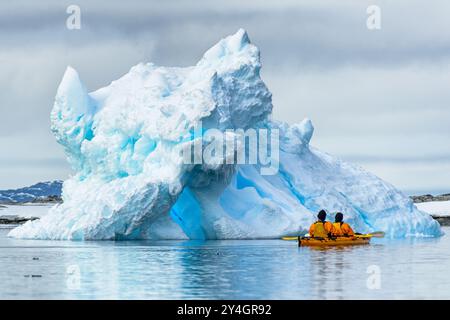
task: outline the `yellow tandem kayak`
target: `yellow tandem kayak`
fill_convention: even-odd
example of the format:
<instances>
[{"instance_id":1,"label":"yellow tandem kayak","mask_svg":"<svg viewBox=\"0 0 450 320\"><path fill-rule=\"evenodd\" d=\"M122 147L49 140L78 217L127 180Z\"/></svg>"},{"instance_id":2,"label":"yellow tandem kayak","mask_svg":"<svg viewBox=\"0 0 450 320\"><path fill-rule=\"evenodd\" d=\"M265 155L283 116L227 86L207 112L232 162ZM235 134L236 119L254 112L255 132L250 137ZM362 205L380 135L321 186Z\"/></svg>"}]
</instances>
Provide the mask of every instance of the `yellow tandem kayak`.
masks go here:
<instances>
[{"instance_id":1,"label":"yellow tandem kayak","mask_svg":"<svg viewBox=\"0 0 450 320\"><path fill-rule=\"evenodd\" d=\"M290 236L282 237L282 240L293 241L299 241L299 246L337 246L358 245L369 244L372 237L383 237L385 233L379 232L372 234L361 234L355 235L351 237L345 237L323 238L302 237L296 236Z\"/></svg>"},{"instance_id":2,"label":"yellow tandem kayak","mask_svg":"<svg viewBox=\"0 0 450 320\"><path fill-rule=\"evenodd\" d=\"M362 235L360 236L347 237L325 238L298 237L299 246L342 246L361 245L365 245L370 243L371 236Z\"/></svg>"},{"instance_id":3,"label":"yellow tandem kayak","mask_svg":"<svg viewBox=\"0 0 450 320\"><path fill-rule=\"evenodd\" d=\"M324 239L318 238L310 238L308 233L306 236L285 236L280 239L290 241L296 241L300 238L302 240L310 241L312 244L316 242L311 240L321 241L319 243L323 244L329 241L335 241L330 243L337 245L336 243L349 244L361 244L354 240L361 240L366 239L370 241L371 238L383 238L385 235L385 233L381 231L377 231L367 234L356 234L351 237L346 237L328 238Z\"/></svg>"}]
</instances>

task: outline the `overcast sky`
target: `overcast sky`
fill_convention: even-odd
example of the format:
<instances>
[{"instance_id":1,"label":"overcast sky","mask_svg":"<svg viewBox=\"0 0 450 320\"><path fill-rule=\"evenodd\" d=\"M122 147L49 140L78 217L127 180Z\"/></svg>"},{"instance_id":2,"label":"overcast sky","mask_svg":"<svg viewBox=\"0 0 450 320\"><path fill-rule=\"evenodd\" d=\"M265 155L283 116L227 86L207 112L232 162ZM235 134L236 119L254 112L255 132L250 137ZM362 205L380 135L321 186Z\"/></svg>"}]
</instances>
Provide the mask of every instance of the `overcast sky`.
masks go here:
<instances>
[{"instance_id":1,"label":"overcast sky","mask_svg":"<svg viewBox=\"0 0 450 320\"><path fill-rule=\"evenodd\" d=\"M246 29L252 41L260 48L263 64L262 77L273 94L274 118L292 123L309 116L316 128L312 144L325 151L362 166L409 193L432 192L450 192L450 3L444 0L431 2L406 0L388 1L325 1L321 0L301 1L130 1L30 1L0 2L0 189L18 187L44 180L65 179L71 172L64 155L51 133L49 117L57 87L68 64L75 68L90 91L106 85L126 72L134 65L142 61L171 66L186 66L195 64L206 50L220 39L242 28ZM370 30L366 27L367 7L376 3L381 9L381 30ZM81 7L81 30L66 29L67 8L72 3Z\"/></svg>"}]
</instances>

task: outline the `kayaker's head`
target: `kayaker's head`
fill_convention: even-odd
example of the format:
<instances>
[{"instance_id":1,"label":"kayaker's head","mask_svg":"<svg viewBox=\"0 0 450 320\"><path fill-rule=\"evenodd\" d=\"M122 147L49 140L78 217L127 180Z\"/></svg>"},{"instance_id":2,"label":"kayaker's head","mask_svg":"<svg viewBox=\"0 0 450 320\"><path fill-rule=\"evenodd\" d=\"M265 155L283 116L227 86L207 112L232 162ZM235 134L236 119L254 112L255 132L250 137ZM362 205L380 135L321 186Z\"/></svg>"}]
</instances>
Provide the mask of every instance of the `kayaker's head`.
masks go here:
<instances>
[{"instance_id":1,"label":"kayaker's head","mask_svg":"<svg viewBox=\"0 0 450 320\"><path fill-rule=\"evenodd\" d=\"M343 214L341 212L337 212L335 216L335 222L342 222L343 220Z\"/></svg>"},{"instance_id":2,"label":"kayaker's head","mask_svg":"<svg viewBox=\"0 0 450 320\"><path fill-rule=\"evenodd\" d=\"M320 211L317 216L320 221L325 221L326 217L326 213L325 210L320 210Z\"/></svg>"}]
</instances>

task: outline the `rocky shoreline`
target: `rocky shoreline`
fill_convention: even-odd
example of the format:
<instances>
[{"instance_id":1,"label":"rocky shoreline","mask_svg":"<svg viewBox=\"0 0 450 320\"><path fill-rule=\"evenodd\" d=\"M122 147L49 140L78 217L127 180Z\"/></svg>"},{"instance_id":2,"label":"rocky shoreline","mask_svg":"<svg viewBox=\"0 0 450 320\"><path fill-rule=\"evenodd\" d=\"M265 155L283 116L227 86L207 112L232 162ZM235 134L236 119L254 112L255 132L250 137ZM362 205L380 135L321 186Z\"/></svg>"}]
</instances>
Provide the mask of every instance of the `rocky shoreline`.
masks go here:
<instances>
[{"instance_id":1,"label":"rocky shoreline","mask_svg":"<svg viewBox=\"0 0 450 320\"><path fill-rule=\"evenodd\" d=\"M446 201L450 201L450 194L445 194L434 196L430 194L425 195L411 196L411 200L412 199L414 203L424 203L429 202ZM435 220L439 222L441 226L450 226L450 216L443 216L431 215Z\"/></svg>"},{"instance_id":2,"label":"rocky shoreline","mask_svg":"<svg viewBox=\"0 0 450 320\"><path fill-rule=\"evenodd\" d=\"M31 221L39 219L38 217L27 217L11 216L3 215L5 216L0 216L0 225L19 225L24 223L28 221Z\"/></svg>"},{"instance_id":3,"label":"rocky shoreline","mask_svg":"<svg viewBox=\"0 0 450 320\"><path fill-rule=\"evenodd\" d=\"M424 195L414 196L410 196L414 203L432 202L435 201L450 201L450 194L444 194L435 196L428 194Z\"/></svg>"},{"instance_id":4,"label":"rocky shoreline","mask_svg":"<svg viewBox=\"0 0 450 320\"><path fill-rule=\"evenodd\" d=\"M54 204L63 203L62 198L63 197L55 195L51 195L53 196L37 197L32 200L27 202L23 202L5 201L6 200L0 201L0 209L5 207L5 205L16 205L21 206L19 205L38 204Z\"/></svg>"}]
</instances>

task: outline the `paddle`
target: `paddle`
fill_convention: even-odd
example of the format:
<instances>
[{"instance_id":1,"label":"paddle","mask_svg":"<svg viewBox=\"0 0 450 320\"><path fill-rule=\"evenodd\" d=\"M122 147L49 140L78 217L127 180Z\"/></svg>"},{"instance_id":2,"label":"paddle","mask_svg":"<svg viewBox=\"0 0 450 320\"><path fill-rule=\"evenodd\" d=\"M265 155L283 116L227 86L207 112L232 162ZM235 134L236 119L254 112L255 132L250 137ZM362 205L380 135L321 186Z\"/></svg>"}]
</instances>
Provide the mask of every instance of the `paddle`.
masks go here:
<instances>
[{"instance_id":1,"label":"paddle","mask_svg":"<svg viewBox=\"0 0 450 320\"><path fill-rule=\"evenodd\" d=\"M284 236L286 237L282 237L281 239L286 241L290 241L297 240L298 238L298 236Z\"/></svg>"},{"instance_id":2,"label":"paddle","mask_svg":"<svg viewBox=\"0 0 450 320\"><path fill-rule=\"evenodd\" d=\"M382 238L385 236L385 232L380 231L376 231L368 234L355 234L356 237L361 238ZM298 238L298 236L286 236L281 238L283 240L291 241L299 239Z\"/></svg>"},{"instance_id":3,"label":"paddle","mask_svg":"<svg viewBox=\"0 0 450 320\"><path fill-rule=\"evenodd\" d=\"M385 232L379 231L377 231L372 233L366 234L355 234L356 237L363 238L383 238L385 236Z\"/></svg>"}]
</instances>

